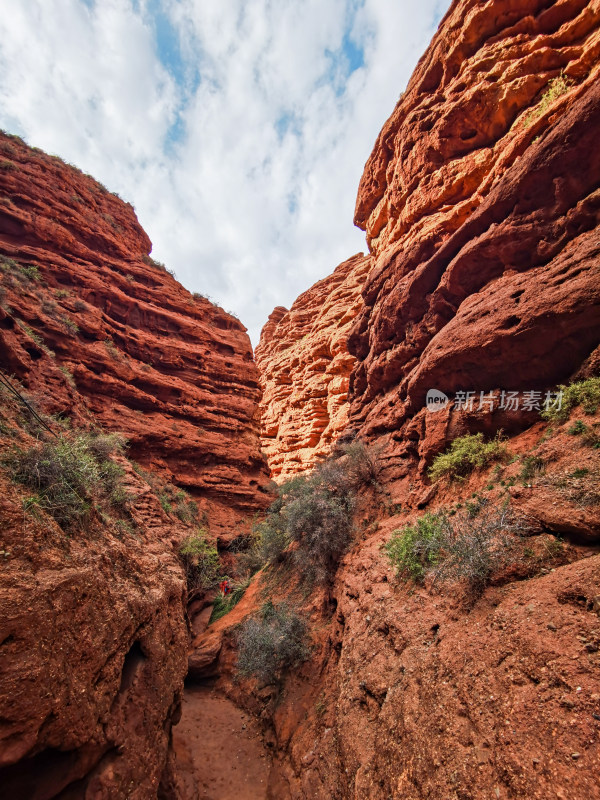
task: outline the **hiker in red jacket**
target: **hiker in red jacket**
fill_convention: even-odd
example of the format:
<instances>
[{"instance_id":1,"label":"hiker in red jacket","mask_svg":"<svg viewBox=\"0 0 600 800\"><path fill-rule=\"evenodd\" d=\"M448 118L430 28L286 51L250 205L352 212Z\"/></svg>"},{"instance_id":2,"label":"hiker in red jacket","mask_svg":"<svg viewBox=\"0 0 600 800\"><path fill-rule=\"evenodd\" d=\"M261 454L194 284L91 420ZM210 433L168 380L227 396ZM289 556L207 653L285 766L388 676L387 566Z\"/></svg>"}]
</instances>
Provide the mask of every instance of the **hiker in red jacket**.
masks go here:
<instances>
[{"instance_id":1,"label":"hiker in red jacket","mask_svg":"<svg viewBox=\"0 0 600 800\"><path fill-rule=\"evenodd\" d=\"M224 596L226 596L233 591L227 579L224 579L219 585L219 587Z\"/></svg>"}]
</instances>

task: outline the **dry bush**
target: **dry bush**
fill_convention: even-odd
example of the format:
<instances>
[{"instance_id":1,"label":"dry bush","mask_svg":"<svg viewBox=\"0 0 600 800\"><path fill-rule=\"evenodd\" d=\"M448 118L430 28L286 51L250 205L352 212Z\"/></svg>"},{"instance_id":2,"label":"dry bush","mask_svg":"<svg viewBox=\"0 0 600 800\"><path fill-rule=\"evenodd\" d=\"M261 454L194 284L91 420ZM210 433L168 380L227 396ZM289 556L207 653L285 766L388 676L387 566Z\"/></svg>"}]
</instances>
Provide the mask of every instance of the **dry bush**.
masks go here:
<instances>
[{"instance_id":1,"label":"dry bush","mask_svg":"<svg viewBox=\"0 0 600 800\"><path fill-rule=\"evenodd\" d=\"M518 534L523 526L507 504L495 505L485 500L462 511L451 517L442 511L426 514L414 523L394 532L386 547L386 553L400 575L418 580L428 574L433 577L433 583L465 580L472 591L481 591L495 572L514 561L518 550Z\"/></svg>"},{"instance_id":2,"label":"dry bush","mask_svg":"<svg viewBox=\"0 0 600 800\"><path fill-rule=\"evenodd\" d=\"M242 625L238 634L238 670L243 676L255 676L262 685L277 683L285 670L295 667L309 656L307 623L284 603L275 606L269 601L261 609L257 617L247 619Z\"/></svg>"},{"instance_id":3,"label":"dry bush","mask_svg":"<svg viewBox=\"0 0 600 800\"><path fill-rule=\"evenodd\" d=\"M13 480L35 491L34 495L26 499L25 506L29 509L41 508L51 514L60 525L67 527L86 517L95 501L107 501L115 505L123 505L127 498L122 482L123 469L110 458L123 446L121 440L114 435L103 435L75 432L62 434L57 438L41 443L27 449L15 447L3 458Z\"/></svg>"}]
</instances>

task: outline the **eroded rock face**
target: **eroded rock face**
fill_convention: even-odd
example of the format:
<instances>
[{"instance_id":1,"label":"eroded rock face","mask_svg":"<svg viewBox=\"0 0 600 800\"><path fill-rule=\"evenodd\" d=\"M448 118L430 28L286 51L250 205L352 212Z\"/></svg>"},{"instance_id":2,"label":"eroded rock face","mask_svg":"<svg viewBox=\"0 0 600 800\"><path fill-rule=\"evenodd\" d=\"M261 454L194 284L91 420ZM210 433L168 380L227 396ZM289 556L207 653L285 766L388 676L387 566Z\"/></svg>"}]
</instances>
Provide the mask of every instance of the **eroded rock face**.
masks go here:
<instances>
[{"instance_id":1,"label":"eroded rock face","mask_svg":"<svg viewBox=\"0 0 600 800\"><path fill-rule=\"evenodd\" d=\"M332 796L368 799L379 796L412 800L496 796L539 798L597 797L596 772L600 764L593 713L597 713L598 695L594 672L597 668L598 616L592 611L599 577L598 558L589 558L533 581L517 582L492 591L469 613L447 592L438 595L395 586L382 568L379 536L361 546L339 575L336 592L338 606L320 654L327 665L315 662L287 685L286 701L274 715L278 745L286 755L273 773L272 795L287 800L320 800Z\"/></svg>"},{"instance_id":2,"label":"eroded rock face","mask_svg":"<svg viewBox=\"0 0 600 800\"><path fill-rule=\"evenodd\" d=\"M509 563L494 572L483 592L471 592L466 581L434 581L430 574L422 584L396 574L384 550L392 532L414 522L424 512L387 509L381 487L370 486L358 499L354 544L327 586L298 586L290 570L257 575L240 603L196 641L199 676L218 678L217 686L266 722L266 736L274 756L269 793L280 800L322 800L333 797L369 800L374 797L446 800L453 797L561 798L598 796L600 694L596 676L600 661L600 560L596 524L599 517L599 452L568 431L576 419L597 430L600 418L579 410L557 429L540 422L510 440L509 447L516 460L469 475L464 481L443 482L428 511L446 510L453 520L458 508L478 496L500 509L509 497L515 511L526 519ZM286 602L310 621L311 657L285 675L279 690L236 675L236 634L241 620L259 610L266 597ZM525 458L537 457L545 469L526 483L520 478Z\"/></svg>"},{"instance_id":3,"label":"eroded rock face","mask_svg":"<svg viewBox=\"0 0 600 800\"><path fill-rule=\"evenodd\" d=\"M210 524L218 529L265 506L268 471L260 449L256 416L260 390L248 335L239 321L201 296L192 296L166 270L149 259L150 241L138 223L133 208L78 171L12 137L0 135L0 252L20 264L37 266L42 281L23 281L20 269L5 269L2 285L10 315L0 309L0 367L24 380L32 391L45 396L48 411L68 413L76 393L83 399L85 408L107 429L127 433L131 457L191 493L208 513Z\"/></svg>"},{"instance_id":4,"label":"eroded rock face","mask_svg":"<svg viewBox=\"0 0 600 800\"><path fill-rule=\"evenodd\" d=\"M400 480L399 495L407 491L410 471L419 463L422 470L448 441L442 436L428 443L424 408L427 389L437 388L450 395L457 390L542 390L571 378L594 349L600 336L599 209L600 154L595 144L600 130L599 2L454 2L378 139L359 187L355 222L366 230L375 263L363 289L364 304L348 342L358 362L351 378L351 424L360 428L363 436L382 443L388 481Z\"/></svg>"},{"instance_id":5,"label":"eroded rock face","mask_svg":"<svg viewBox=\"0 0 600 800\"><path fill-rule=\"evenodd\" d=\"M347 351L347 334L362 305L360 291L371 264L370 258L359 254L338 266L331 276L320 281L299 297L289 311L281 307L276 308L261 332L261 338L255 354L257 365L260 371L263 396L260 407L262 422L262 445L275 480L280 481L311 468L317 460L327 454L332 444L347 427L348 415L347 394L350 374L356 360Z\"/></svg>"},{"instance_id":6,"label":"eroded rock face","mask_svg":"<svg viewBox=\"0 0 600 800\"><path fill-rule=\"evenodd\" d=\"M170 538L183 535L162 513L157 498L153 497L152 524L146 519L151 492L131 470L127 488L139 496L132 514L137 521L135 533L125 535L95 516L84 528L67 534L50 518L23 514L23 494L0 474L3 570L0 585L0 716L0 780L5 796L21 800L93 797L119 800L155 798L162 785L163 798L179 798L169 750L172 725L177 722L187 665L188 635L184 612L187 587ZM2 437L3 450L9 444Z\"/></svg>"},{"instance_id":7,"label":"eroded rock face","mask_svg":"<svg viewBox=\"0 0 600 800\"><path fill-rule=\"evenodd\" d=\"M239 523L268 502L266 462L260 453L256 415L260 390L249 341L242 324L203 298L190 296L171 275L149 258L150 243L130 207L84 174L4 134L0 140L0 367L58 435L64 430L60 416L71 426L122 432L129 441L128 455L148 472L120 456L125 475L127 512L92 509L85 522L63 530L49 514L28 505L33 490L12 483L3 459L0 465L0 674L0 784L3 794L16 800L93 797L114 800L180 797L170 747L172 725L177 722L187 665L189 634L185 611L188 589L177 551L182 540L203 524L223 540L240 534ZM52 437L5 387L0 387L0 454L33 446L38 437ZM166 481L187 490L200 506L200 516L182 523L159 494Z\"/></svg>"}]
</instances>

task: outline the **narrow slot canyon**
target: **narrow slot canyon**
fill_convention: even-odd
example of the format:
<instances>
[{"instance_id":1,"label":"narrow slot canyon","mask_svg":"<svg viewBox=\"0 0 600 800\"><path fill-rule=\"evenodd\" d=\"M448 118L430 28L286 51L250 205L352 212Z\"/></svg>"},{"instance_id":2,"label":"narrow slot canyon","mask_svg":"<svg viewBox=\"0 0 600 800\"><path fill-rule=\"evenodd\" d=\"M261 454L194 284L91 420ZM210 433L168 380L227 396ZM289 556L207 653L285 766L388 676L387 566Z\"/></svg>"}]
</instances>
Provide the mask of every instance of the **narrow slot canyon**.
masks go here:
<instances>
[{"instance_id":1,"label":"narrow slot canyon","mask_svg":"<svg viewBox=\"0 0 600 800\"><path fill-rule=\"evenodd\" d=\"M366 250L321 268L321 242L336 225L325 215L309 236L302 210L302 240L315 240L301 285L283 251L277 267L298 297L263 314L261 336L159 261L132 205L78 168L9 132L0 131L0 800L600 800L600 147L600 0L448 0L445 15L436 4L432 39L404 84L394 64L370 74L378 49L364 46L364 64L333 48L324 57L353 67L343 84L375 96L383 79L395 88L386 120L366 119L377 135L358 164L354 221ZM183 192L194 231L160 222L182 253L193 239L196 276L275 303L284 301L266 266L243 280L248 264L263 264L264 238L289 242L272 219L261 219L255 242L235 216L208 217L211 196L230 158L240 181L258 168L238 165L236 144L224 135L228 155L211 164L212 183L190 169ZM301 115L287 110L263 136L286 147ZM184 157L184 117L165 127L166 152ZM99 19L109 6L82 1L80 25ZM313 173L301 177L314 213L322 208ZM326 114L341 114L348 95L334 90ZM361 35L370 43L369 2L360 5ZM216 228L223 268L203 243ZM244 240L254 250L240 259L223 241ZM140 21L154 4L133 2L127 18ZM174 2L184 32L189 4ZM285 194L290 215L304 194ZM160 114L175 116L174 93ZM254 115L234 119L239 135ZM212 96L218 80L196 88ZM269 156L260 168L280 175ZM322 138L343 136L321 124ZM231 57L231 74L247 69ZM323 97L317 80L310 98Z\"/></svg>"}]
</instances>

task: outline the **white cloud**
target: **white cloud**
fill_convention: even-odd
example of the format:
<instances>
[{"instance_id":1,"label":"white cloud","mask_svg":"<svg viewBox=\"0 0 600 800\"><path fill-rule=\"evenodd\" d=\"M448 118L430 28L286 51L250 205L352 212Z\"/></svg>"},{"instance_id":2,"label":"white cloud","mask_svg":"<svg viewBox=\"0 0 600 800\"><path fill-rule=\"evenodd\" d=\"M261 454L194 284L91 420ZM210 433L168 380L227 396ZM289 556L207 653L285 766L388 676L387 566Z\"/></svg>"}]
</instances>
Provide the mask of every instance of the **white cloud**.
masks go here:
<instances>
[{"instance_id":1,"label":"white cloud","mask_svg":"<svg viewBox=\"0 0 600 800\"><path fill-rule=\"evenodd\" d=\"M140 221L154 242L154 255L169 265L188 288L207 293L247 324L254 342L274 305L290 305L296 296L350 255L364 248L364 235L351 224L361 170L380 129L450 1L435 0L268 0L229 0L225 3L183 0L12 0L10 13L0 17L0 126L82 167L135 205Z\"/></svg>"}]
</instances>

